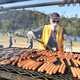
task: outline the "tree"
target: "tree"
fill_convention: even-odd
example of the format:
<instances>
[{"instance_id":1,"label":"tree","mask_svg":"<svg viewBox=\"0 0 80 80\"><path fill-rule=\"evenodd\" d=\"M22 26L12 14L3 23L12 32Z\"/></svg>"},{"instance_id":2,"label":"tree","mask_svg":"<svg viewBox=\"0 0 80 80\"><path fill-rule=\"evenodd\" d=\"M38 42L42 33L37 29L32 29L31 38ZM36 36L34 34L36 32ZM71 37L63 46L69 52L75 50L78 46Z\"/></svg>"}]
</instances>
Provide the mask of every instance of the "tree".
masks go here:
<instances>
[{"instance_id":1,"label":"tree","mask_svg":"<svg viewBox=\"0 0 80 80\"><path fill-rule=\"evenodd\" d=\"M11 31L12 23L10 20L3 20L2 22L2 26L3 32L7 32Z\"/></svg>"}]
</instances>

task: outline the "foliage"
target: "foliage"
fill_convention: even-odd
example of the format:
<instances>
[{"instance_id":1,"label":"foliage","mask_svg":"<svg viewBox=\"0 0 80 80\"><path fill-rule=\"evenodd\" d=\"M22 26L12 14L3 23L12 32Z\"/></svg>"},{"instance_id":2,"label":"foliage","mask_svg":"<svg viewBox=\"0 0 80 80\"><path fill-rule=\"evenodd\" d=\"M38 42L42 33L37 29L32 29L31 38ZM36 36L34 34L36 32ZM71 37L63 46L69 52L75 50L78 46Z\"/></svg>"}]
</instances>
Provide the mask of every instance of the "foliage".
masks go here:
<instances>
[{"instance_id":1,"label":"foliage","mask_svg":"<svg viewBox=\"0 0 80 80\"><path fill-rule=\"evenodd\" d=\"M7 11L0 14L0 30L5 31L3 32L8 32L13 31L14 32L18 30L18 29L22 29L23 32L25 32L25 30L29 30L37 28L41 26L44 26L44 24L48 24L49 22L49 20L48 15L35 11L27 10L15 10L11 11ZM80 27L79 29L80 25L80 18L77 17L77 16L70 18L68 18L63 16L62 15L60 24L63 26L64 26L65 33L71 35L75 36L80 35Z\"/></svg>"}]
</instances>

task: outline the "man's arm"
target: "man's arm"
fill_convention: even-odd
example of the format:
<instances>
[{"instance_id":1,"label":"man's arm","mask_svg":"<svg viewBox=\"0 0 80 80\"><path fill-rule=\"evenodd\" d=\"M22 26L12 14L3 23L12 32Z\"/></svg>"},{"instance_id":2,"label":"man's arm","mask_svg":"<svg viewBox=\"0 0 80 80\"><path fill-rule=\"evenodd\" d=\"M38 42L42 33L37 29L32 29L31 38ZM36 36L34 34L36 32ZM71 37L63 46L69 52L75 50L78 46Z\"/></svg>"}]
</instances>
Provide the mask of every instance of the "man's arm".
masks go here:
<instances>
[{"instance_id":1,"label":"man's arm","mask_svg":"<svg viewBox=\"0 0 80 80\"><path fill-rule=\"evenodd\" d=\"M45 25L42 33L40 41L44 43L44 45L40 43L39 46L40 48L45 49L44 46L45 45L46 46L48 42L49 38L49 34L50 36L49 32L50 34L49 26Z\"/></svg>"}]
</instances>

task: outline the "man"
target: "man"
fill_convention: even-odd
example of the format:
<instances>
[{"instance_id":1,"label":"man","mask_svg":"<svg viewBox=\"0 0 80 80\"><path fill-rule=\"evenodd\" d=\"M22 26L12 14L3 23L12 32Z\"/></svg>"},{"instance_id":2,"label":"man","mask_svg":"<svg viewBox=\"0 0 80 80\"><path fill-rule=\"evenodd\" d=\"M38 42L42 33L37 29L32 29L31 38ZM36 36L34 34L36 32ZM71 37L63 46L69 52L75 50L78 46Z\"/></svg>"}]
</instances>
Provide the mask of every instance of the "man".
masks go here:
<instances>
[{"instance_id":1,"label":"man","mask_svg":"<svg viewBox=\"0 0 80 80\"><path fill-rule=\"evenodd\" d=\"M63 34L63 28L59 25L60 19L60 15L58 13L54 13L50 15L50 24L49 25L45 25L42 33L40 41L43 43L39 43L39 49L46 49L47 46L50 46L51 48L55 47L56 44L56 50L59 51L63 52L63 41L64 43ZM46 46L46 47L45 48L45 46Z\"/></svg>"},{"instance_id":2,"label":"man","mask_svg":"<svg viewBox=\"0 0 80 80\"><path fill-rule=\"evenodd\" d=\"M13 36L11 32L9 34L9 48L11 48L13 44L13 37L11 36Z\"/></svg>"},{"instance_id":3,"label":"man","mask_svg":"<svg viewBox=\"0 0 80 80\"><path fill-rule=\"evenodd\" d=\"M35 35L34 35L33 31L28 31L27 36L27 48L31 48L32 50L33 46L33 39L35 39Z\"/></svg>"}]
</instances>

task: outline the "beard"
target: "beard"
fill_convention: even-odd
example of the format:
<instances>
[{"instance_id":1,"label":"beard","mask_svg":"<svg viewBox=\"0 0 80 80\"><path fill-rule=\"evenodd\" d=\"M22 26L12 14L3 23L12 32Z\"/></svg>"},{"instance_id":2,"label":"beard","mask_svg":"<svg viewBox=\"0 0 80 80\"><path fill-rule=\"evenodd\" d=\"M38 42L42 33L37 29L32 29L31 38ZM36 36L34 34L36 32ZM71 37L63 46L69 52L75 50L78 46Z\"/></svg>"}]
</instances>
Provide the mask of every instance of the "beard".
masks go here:
<instances>
[{"instance_id":1,"label":"beard","mask_svg":"<svg viewBox=\"0 0 80 80\"><path fill-rule=\"evenodd\" d=\"M53 31L56 30L57 24L58 23L52 23L51 26L51 28Z\"/></svg>"}]
</instances>

